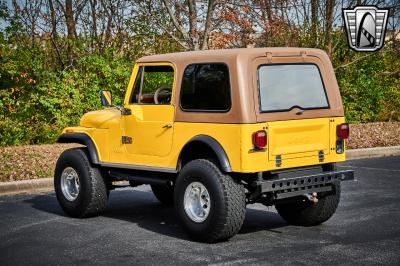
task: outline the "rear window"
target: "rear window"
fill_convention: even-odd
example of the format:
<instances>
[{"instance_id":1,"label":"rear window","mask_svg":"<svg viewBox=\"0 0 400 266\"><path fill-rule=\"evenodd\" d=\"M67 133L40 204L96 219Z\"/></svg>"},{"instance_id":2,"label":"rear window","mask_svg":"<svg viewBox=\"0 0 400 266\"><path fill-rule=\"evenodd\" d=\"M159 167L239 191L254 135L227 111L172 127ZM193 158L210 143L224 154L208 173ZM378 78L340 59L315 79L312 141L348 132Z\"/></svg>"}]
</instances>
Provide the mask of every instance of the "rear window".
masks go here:
<instances>
[{"instance_id":1,"label":"rear window","mask_svg":"<svg viewBox=\"0 0 400 266\"><path fill-rule=\"evenodd\" d=\"M297 107L303 109L318 109L329 108L329 106L326 94L321 75L317 66L313 64L274 64L270 65L261 65L258 69L258 77L260 97L261 112L287 111Z\"/></svg>"},{"instance_id":2,"label":"rear window","mask_svg":"<svg viewBox=\"0 0 400 266\"><path fill-rule=\"evenodd\" d=\"M194 64L187 66L184 72L182 81L181 96L180 103L182 110L187 111L224 112L228 111L231 106L229 71L227 65L220 63L208 63L206 64Z\"/></svg>"}]
</instances>

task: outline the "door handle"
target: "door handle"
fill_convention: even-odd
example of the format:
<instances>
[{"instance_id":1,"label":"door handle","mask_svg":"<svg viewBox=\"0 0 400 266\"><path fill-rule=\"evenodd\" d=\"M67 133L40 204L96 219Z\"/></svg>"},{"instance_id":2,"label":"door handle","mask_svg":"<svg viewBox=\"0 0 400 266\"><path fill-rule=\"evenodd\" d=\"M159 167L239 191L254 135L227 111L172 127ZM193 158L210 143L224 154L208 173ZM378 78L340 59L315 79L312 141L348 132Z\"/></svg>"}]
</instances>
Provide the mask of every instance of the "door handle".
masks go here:
<instances>
[{"instance_id":1,"label":"door handle","mask_svg":"<svg viewBox=\"0 0 400 266\"><path fill-rule=\"evenodd\" d=\"M165 125L161 128L166 128L167 129L172 128L172 125L171 124L167 124Z\"/></svg>"}]
</instances>

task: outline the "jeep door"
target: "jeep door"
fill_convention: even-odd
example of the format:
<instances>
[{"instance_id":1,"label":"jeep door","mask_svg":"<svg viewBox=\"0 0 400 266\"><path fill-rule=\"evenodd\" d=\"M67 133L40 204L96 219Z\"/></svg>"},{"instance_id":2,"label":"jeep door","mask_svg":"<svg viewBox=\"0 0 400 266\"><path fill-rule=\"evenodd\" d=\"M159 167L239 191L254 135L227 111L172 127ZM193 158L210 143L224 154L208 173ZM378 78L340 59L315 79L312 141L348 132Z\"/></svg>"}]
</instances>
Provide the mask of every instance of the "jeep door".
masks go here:
<instances>
[{"instance_id":1,"label":"jeep door","mask_svg":"<svg viewBox=\"0 0 400 266\"><path fill-rule=\"evenodd\" d=\"M135 79L128 99L124 99L127 103L125 106L131 110L132 113L124 116L122 125L124 133L121 140L125 145L126 151L128 155L132 155L131 160L136 164L148 164L148 156L155 156L162 157L166 156L170 153L172 145L174 112L174 108L172 102L175 73L173 65L168 63L150 63L135 65L134 72Z\"/></svg>"}]
</instances>

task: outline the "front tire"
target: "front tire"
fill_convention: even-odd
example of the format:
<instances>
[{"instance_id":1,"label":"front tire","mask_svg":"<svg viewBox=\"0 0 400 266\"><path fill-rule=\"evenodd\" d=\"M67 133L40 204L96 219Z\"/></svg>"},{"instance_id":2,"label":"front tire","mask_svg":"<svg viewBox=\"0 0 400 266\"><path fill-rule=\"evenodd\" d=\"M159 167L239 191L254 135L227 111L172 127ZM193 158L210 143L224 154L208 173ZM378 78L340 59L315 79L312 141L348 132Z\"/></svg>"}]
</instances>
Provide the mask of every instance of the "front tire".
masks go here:
<instances>
[{"instance_id":1,"label":"front tire","mask_svg":"<svg viewBox=\"0 0 400 266\"><path fill-rule=\"evenodd\" d=\"M289 223L294 225L307 226L312 226L320 224L328 220L335 212L338 206L340 199L340 195L341 193L340 182L333 184L333 193L327 195L321 198L319 198L318 203L314 204L308 200L291 203L281 204L275 206L279 214Z\"/></svg>"},{"instance_id":2,"label":"front tire","mask_svg":"<svg viewBox=\"0 0 400 266\"><path fill-rule=\"evenodd\" d=\"M108 192L106 184L98 168L92 166L88 158L87 152L86 148L73 148L65 151L60 155L55 168L54 183L55 190L58 201L64 211L70 216L83 218L98 215L105 210L108 198Z\"/></svg>"},{"instance_id":3,"label":"front tire","mask_svg":"<svg viewBox=\"0 0 400 266\"><path fill-rule=\"evenodd\" d=\"M215 242L225 240L235 235L240 229L243 223L245 216L245 191L243 185L237 182L231 177L221 172L217 166L208 160L202 159L197 159L186 164L181 171L178 177L175 189L175 207L179 218L184 228L188 233L190 237L203 242Z\"/></svg>"}]
</instances>

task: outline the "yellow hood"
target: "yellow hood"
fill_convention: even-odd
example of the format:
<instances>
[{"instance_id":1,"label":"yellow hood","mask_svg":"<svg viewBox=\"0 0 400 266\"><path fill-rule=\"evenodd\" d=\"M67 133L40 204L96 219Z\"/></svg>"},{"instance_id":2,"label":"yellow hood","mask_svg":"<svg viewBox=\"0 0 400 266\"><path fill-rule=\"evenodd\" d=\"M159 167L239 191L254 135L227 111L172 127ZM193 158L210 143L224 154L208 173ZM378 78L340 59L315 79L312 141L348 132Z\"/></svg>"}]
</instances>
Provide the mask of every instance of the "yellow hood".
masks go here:
<instances>
[{"instance_id":1,"label":"yellow hood","mask_svg":"<svg viewBox=\"0 0 400 266\"><path fill-rule=\"evenodd\" d=\"M95 128L102 128L104 129L109 127L110 122L116 119L119 119L121 115L120 111L114 108L109 108L111 109L100 110L89 112L83 115L80 121L80 126L84 127Z\"/></svg>"}]
</instances>

